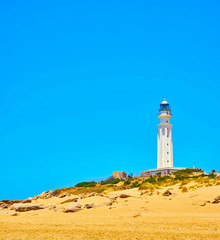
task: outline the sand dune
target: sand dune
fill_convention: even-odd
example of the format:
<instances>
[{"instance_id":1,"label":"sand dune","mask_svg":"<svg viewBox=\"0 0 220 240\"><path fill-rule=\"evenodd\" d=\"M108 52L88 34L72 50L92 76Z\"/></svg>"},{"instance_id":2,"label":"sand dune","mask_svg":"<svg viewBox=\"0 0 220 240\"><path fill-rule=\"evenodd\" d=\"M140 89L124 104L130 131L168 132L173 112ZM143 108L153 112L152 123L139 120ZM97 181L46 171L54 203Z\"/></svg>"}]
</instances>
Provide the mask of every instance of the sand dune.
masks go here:
<instances>
[{"instance_id":1,"label":"sand dune","mask_svg":"<svg viewBox=\"0 0 220 240\"><path fill-rule=\"evenodd\" d=\"M167 188L160 189L151 196L148 194L141 195L139 190L133 189L108 193L109 196L116 196L122 193L130 194L132 197L122 199L118 198L110 207L103 204L109 200L109 198L97 196L77 200L83 205L89 203L94 203L97 207L90 209L84 209L74 213L65 213L59 208L68 207L72 203L59 204L62 202L74 196L62 198L53 197L49 199L39 199L32 202L34 204L40 204L44 205L53 204L57 206L55 210L44 209L40 210L18 213L18 216L11 216L8 210L0 210L0 239L20 240L41 239L47 240L56 239L92 240L99 239L129 240L148 239L196 239L220 239L220 203L216 204L208 203L204 206L200 206L201 201L208 201L212 202L216 196L220 195L220 186L203 187L183 194L176 185L169 188L172 193L168 198L161 195Z\"/></svg>"}]
</instances>

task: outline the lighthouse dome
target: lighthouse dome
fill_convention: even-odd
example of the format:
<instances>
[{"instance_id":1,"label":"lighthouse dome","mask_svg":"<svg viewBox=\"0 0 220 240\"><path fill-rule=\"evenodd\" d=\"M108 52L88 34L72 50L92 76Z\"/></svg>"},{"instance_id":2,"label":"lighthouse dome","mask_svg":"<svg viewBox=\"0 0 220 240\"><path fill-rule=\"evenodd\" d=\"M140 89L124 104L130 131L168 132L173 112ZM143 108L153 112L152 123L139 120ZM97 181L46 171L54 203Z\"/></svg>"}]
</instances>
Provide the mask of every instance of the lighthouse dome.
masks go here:
<instances>
[{"instance_id":1,"label":"lighthouse dome","mask_svg":"<svg viewBox=\"0 0 220 240\"><path fill-rule=\"evenodd\" d=\"M168 103L165 98L164 98L162 102L160 103L163 104L168 104Z\"/></svg>"},{"instance_id":2,"label":"lighthouse dome","mask_svg":"<svg viewBox=\"0 0 220 240\"><path fill-rule=\"evenodd\" d=\"M168 102L167 102L165 98L164 98L160 105L159 113L160 117L163 111L163 114L168 115L172 116L171 115L171 109Z\"/></svg>"}]
</instances>

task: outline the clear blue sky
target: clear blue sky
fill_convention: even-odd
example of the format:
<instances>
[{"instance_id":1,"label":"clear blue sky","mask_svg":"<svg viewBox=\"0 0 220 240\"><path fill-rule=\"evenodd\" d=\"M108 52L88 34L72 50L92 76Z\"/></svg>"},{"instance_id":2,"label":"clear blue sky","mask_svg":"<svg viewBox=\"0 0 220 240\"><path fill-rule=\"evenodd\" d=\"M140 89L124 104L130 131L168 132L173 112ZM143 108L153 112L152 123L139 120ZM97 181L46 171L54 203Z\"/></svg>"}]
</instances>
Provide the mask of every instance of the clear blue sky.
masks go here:
<instances>
[{"instance_id":1,"label":"clear blue sky","mask_svg":"<svg viewBox=\"0 0 220 240\"><path fill-rule=\"evenodd\" d=\"M219 125L220 113L220 6L219 1L131 1L127 0L103 1L1 1L0 10L0 185L0 199L16 199L29 197L47 190L76 185L77 182L111 175L114 170L122 170L128 173L135 173L156 167L157 131L157 113L161 100L165 97L171 105L173 115L174 167L198 167L208 171L214 169L219 170L220 129Z\"/></svg>"}]
</instances>

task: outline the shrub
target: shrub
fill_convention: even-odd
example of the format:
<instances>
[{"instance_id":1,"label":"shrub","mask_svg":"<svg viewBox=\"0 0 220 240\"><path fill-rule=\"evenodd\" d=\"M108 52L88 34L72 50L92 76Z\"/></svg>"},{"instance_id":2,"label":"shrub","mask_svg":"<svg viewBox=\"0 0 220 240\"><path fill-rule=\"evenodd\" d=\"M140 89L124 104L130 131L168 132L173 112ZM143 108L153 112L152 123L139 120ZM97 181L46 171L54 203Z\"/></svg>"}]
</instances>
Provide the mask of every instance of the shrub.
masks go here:
<instances>
[{"instance_id":1,"label":"shrub","mask_svg":"<svg viewBox=\"0 0 220 240\"><path fill-rule=\"evenodd\" d=\"M140 186L142 184L140 184L136 181L137 182L133 182L131 186L131 188L136 188Z\"/></svg>"},{"instance_id":2,"label":"shrub","mask_svg":"<svg viewBox=\"0 0 220 240\"><path fill-rule=\"evenodd\" d=\"M77 187L95 187L97 183L93 181L91 182L81 182L75 185Z\"/></svg>"},{"instance_id":3,"label":"shrub","mask_svg":"<svg viewBox=\"0 0 220 240\"><path fill-rule=\"evenodd\" d=\"M183 180L189 178L186 176L177 176L176 175L175 180Z\"/></svg>"},{"instance_id":4,"label":"shrub","mask_svg":"<svg viewBox=\"0 0 220 240\"><path fill-rule=\"evenodd\" d=\"M215 178L217 176L213 173L207 175L209 176L207 177L211 178Z\"/></svg>"},{"instance_id":5,"label":"shrub","mask_svg":"<svg viewBox=\"0 0 220 240\"><path fill-rule=\"evenodd\" d=\"M156 174L160 179L161 175L161 172L159 172L157 173Z\"/></svg>"},{"instance_id":6,"label":"shrub","mask_svg":"<svg viewBox=\"0 0 220 240\"><path fill-rule=\"evenodd\" d=\"M100 184L103 185L108 184L106 181L101 181Z\"/></svg>"},{"instance_id":7,"label":"shrub","mask_svg":"<svg viewBox=\"0 0 220 240\"><path fill-rule=\"evenodd\" d=\"M156 182L155 178L153 178L151 177L147 179L142 182L143 183L148 183L155 184Z\"/></svg>"},{"instance_id":8,"label":"shrub","mask_svg":"<svg viewBox=\"0 0 220 240\"><path fill-rule=\"evenodd\" d=\"M109 183L113 184L116 184L120 182L121 180L118 178L113 180Z\"/></svg>"},{"instance_id":9,"label":"shrub","mask_svg":"<svg viewBox=\"0 0 220 240\"><path fill-rule=\"evenodd\" d=\"M162 176L164 177L160 177L156 180L159 181L166 181L168 179L172 179L172 177L170 176Z\"/></svg>"},{"instance_id":10,"label":"shrub","mask_svg":"<svg viewBox=\"0 0 220 240\"><path fill-rule=\"evenodd\" d=\"M124 183L124 185L128 185L132 182L130 180L126 180Z\"/></svg>"},{"instance_id":11,"label":"shrub","mask_svg":"<svg viewBox=\"0 0 220 240\"><path fill-rule=\"evenodd\" d=\"M95 191L98 193L101 193L106 189L102 188Z\"/></svg>"},{"instance_id":12,"label":"shrub","mask_svg":"<svg viewBox=\"0 0 220 240\"><path fill-rule=\"evenodd\" d=\"M109 178L104 181L101 181L100 183L101 185L112 184L116 184L120 182L121 180L119 178L115 179L112 177Z\"/></svg>"},{"instance_id":13,"label":"shrub","mask_svg":"<svg viewBox=\"0 0 220 240\"><path fill-rule=\"evenodd\" d=\"M195 172L203 172L203 170L194 168L190 169L192 168L187 168L185 169L179 170L173 173L173 175L177 176L175 177L180 176L188 176L194 173Z\"/></svg>"},{"instance_id":14,"label":"shrub","mask_svg":"<svg viewBox=\"0 0 220 240\"><path fill-rule=\"evenodd\" d=\"M115 187L113 186L115 185L111 184L106 187Z\"/></svg>"}]
</instances>

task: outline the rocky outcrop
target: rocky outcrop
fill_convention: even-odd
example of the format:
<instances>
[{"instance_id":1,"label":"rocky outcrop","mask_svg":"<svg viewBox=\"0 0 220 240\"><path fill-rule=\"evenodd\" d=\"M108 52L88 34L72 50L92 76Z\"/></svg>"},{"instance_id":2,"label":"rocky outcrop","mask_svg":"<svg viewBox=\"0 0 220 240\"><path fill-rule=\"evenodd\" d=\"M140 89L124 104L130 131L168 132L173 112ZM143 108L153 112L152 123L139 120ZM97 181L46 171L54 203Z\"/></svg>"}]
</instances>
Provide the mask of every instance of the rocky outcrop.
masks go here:
<instances>
[{"instance_id":1,"label":"rocky outcrop","mask_svg":"<svg viewBox=\"0 0 220 240\"><path fill-rule=\"evenodd\" d=\"M132 196L126 194L122 194L118 196L121 198L127 198Z\"/></svg>"},{"instance_id":2,"label":"rocky outcrop","mask_svg":"<svg viewBox=\"0 0 220 240\"><path fill-rule=\"evenodd\" d=\"M216 197L212 203L213 204L215 204L220 203L220 195Z\"/></svg>"},{"instance_id":3,"label":"rocky outcrop","mask_svg":"<svg viewBox=\"0 0 220 240\"><path fill-rule=\"evenodd\" d=\"M77 203L75 203L71 205L62 212L68 213L71 212L76 212L82 209L80 208L82 207L80 203L79 205L78 201Z\"/></svg>"},{"instance_id":4,"label":"rocky outcrop","mask_svg":"<svg viewBox=\"0 0 220 240\"><path fill-rule=\"evenodd\" d=\"M43 199L47 199L52 197L56 195L56 190L51 190L49 191L45 191L43 192L39 195L34 197L33 200L37 200L38 198Z\"/></svg>"},{"instance_id":5,"label":"rocky outcrop","mask_svg":"<svg viewBox=\"0 0 220 240\"><path fill-rule=\"evenodd\" d=\"M44 208L51 210L55 209L56 207L56 205L55 205L49 204L51 205L45 205Z\"/></svg>"},{"instance_id":6,"label":"rocky outcrop","mask_svg":"<svg viewBox=\"0 0 220 240\"><path fill-rule=\"evenodd\" d=\"M18 213L14 212L9 212L8 214L12 216L18 216Z\"/></svg>"},{"instance_id":7,"label":"rocky outcrop","mask_svg":"<svg viewBox=\"0 0 220 240\"><path fill-rule=\"evenodd\" d=\"M45 208L39 205L31 205L19 206L15 205L17 206L13 206L12 205L11 210L15 210L17 212L24 212L28 211L37 210L43 209Z\"/></svg>"},{"instance_id":8,"label":"rocky outcrop","mask_svg":"<svg viewBox=\"0 0 220 240\"><path fill-rule=\"evenodd\" d=\"M96 193L94 192L91 193L86 196L88 197L92 197L96 195Z\"/></svg>"},{"instance_id":9,"label":"rocky outcrop","mask_svg":"<svg viewBox=\"0 0 220 240\"><path fill-rule=\"evenodd\" d=\"M64 193L60 195L59 194L58 198L62 198L66 197L67 193Z\"/></svg>"},{"instance_id":10,"label":"rocky outcrop","mask_svg":"<svg viewBox=\"0 0 220 240\"><path fill-rule=\"evenodd\" d=\"M4 209L9 207L10 205L5 203L1 203L3 204L0 204L0 208L3 208Z\"/></svg>"},{"instance_id":11,"label":"rocky outcrop","mask_svg":"<svg viewBox=\"0 0 220 240\"><path fill-rule=\"evenodd\" d=\"M107 206L112 206L113 202L111 201L107 201L109 202L105 202L104 205Z\"/></svg>"},{"instance_id":12,"label":"rocky outcrop","mask_svg":"<svg viewBox=\"0 0 220 240\"><path fill-rule=\"evenodd\" d=\"M16 204L14 204L10 206L10 210L14 210L19 206Z\"/></svg>"},{"instance_id":13,"label":"rocky outcrop","mask_svg":"<svg viewBox=\"0 0 220 240\"><path fill-rule=\"evenodd\" d=\"M39 195L38 194L38 198L43 199L47 197L47 192L45 191L43 192Z\"/></svg>"},{"instance_id":14,"label":"rocky outcrop","mask_svg":"<svg viewBox=\"0 0 220 240\"><path fill-rule=\"evenodd\" d=\"M88 197L84 194L80 194L78 195L80 199L83 199Z\"/></svg>"},{"instance_id":15,"label":"rocky outcrop","mask_svg":"<svg viewBox=\"0 0 220 240\"><path fill-rule=\"evenodd\" d=\"M210 203L210 201L206 200L200 200L196 202L192 205L205 206L206 206L207 203Z\"/></svg>"},{"instance_id":16,"label":"rocky outcrop","mask_svg":"<svg viewBox=\"0 0 220 240\"><path fill-rule=\"evenodd\" d=\"M52 209L56 212L58 211L62 211L62 212L66 209L63 207L60 207Z\"/></svg>"},{"instance_id":17,"label":"rocky outcrop","mask_svg":"<svg viewBox=\"0 0 220 240\"><path fill-rule=\"evenodd\" d=\"M11 205L15 203L20 203L23 201L21 200L1 200L0 203L1 204L5 203L9 205Z\"/></svg>"},{"instance_id":18,"label":"rocky outcrop","mask_svg":"<svg viewBox=\"0 0 220 240\"><path fill-rule=\"evenodd\" d=\"M119 197L117 196L111 196L113 197L109 197L110 201L114 201Z\"/></svg>"},{"instance_id":19,"label":"rocky outcrop","mask_svg":"<svg viewBox=\"0 0 220 240\"><path fill-rule=\"evenodd\" d=\"M37 200L38 198L38 196L34 196L32 200Z\"/></svg>"},{"instance_id":20,"label":"rocky outcrop","mask_svg":"<svg viewBox=\"0 0 220 240\"><path fill-rule=\"evenodd\" d=\"M220 195L216 197L215 200L216 200L220 201Z\"/></svg>"},{"instance_id":21,"label":"rocky outcrop","mask_svg":"<svg viewBox=\"0 0 220 240\"><path fill-rule=\"evenodd\" d=\"M91 204L86 204L85 203L84 208L88 209L96 207L95 206L95 204L93 203L89 203Z\"/></svg>"},{"instance_id":22,"label":"rocky outcrop","mask_svg":"<svg viewBox=\"0 0 220 240\"><path fill-rule=\"evenodd\" d=\"M22 201L22 203L31 203L32 202L32 198L30 197Z\"/></svg>"},{"instance_id":23,"label":"rocky outcrop","mask_svg":"<svg viewBox=\"0 0 220 240\"><path fill-rule=\"evenodd\" d=\"M166 190L163 194L163 196L169 196L173 194L168 190Z\"/></svg>"},{"instance_id":24,"label":"rocky outcrop","mask_svg":"<svg viewBox=\"0 0 220 240\"><path fill-rule=\"evenodd\" d=\"M77 197L75 198L68 199L60 203L61 204L72 202L77 202L78 198Z\"/></svg>"}]
</instances>

